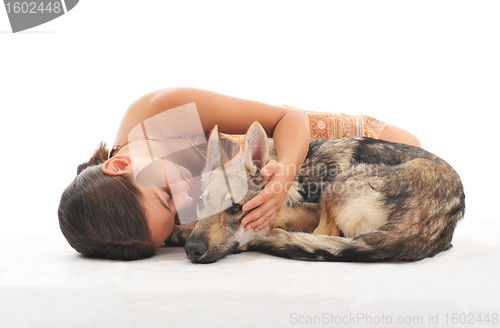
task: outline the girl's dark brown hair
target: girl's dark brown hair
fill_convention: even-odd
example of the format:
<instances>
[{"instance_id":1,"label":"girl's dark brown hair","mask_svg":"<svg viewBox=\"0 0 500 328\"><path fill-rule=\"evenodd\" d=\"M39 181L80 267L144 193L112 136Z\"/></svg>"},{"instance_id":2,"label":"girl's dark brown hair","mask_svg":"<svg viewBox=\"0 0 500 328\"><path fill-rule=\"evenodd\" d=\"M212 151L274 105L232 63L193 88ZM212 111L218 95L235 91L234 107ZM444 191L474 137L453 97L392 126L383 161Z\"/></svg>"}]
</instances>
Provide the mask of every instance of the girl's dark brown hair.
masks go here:
<instances>
[{"instance_id":1,"label":"girl's dark brown hair","mask_svg":"<svg viewBox=\"0 0 500 328\"><path fill-rule=\"evenodd\" d=\"M108 159L109 154L105 143L101 143L89 161L78 166L76 177L65 190L62 195L58 211L59 222L62 233L73 248L87 257L120 260L134 260L154 256L155 249L146 220L144 210L141 204L142 194L133 181L133 176L126 174L113 176L105 174L101 169L102 163Z\"/></svg>"}]
</instances>

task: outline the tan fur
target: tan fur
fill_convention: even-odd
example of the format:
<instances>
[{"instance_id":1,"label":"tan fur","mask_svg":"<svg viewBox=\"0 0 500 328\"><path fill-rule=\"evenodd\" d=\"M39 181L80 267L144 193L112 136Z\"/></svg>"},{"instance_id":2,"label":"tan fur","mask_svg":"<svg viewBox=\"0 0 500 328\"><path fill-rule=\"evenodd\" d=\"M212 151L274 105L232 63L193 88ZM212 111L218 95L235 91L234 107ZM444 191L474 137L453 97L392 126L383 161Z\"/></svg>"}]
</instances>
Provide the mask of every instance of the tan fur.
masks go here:
<instances>
[{"instance_id":1,"label":"tan fur","mask_svg":"<svg viewBox=\"0 0 500 328\"><path fill-rule=\"evenodd\" d=\"M328 199L323 202L319 205L319 210L318 212L320 219L319 223L317 227L313 232L313 234L317 235L340 236L341 232L336 222L335 216L331 210L333 204L335 204L335 199L331 198L333 199Z\"/></svg>"},{"instance_id":2,"label":"tan fur","mask_svg":"<svg viewBox=\"0 0 500 328\"><path fill-rule=\"evenodd\" d=\"M312 233L317 226L319 222L319 218L317 212L318 208L318 204L304 203L303 206L291 207L286 206L282 208L282 209L272 222L270 225L270 228L280 228L289 231Z\"/></svg>"}]
</instances>

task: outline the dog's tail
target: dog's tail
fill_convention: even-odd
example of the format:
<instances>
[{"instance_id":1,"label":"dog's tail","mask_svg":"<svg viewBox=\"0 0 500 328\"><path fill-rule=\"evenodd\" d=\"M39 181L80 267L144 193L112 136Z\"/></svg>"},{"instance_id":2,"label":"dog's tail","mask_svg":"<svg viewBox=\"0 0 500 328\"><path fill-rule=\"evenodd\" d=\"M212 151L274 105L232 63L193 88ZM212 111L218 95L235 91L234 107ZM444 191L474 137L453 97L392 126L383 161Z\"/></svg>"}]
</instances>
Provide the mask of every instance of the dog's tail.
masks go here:
<instances>
[{"instance_id":1,"label":"dog's tail","mask_svg":"<svg viewBox=\"0 0 500 328\"><path fill-rule=\"evenodd\" d=\"M458 221L463 217L465 206L463 193L460 189L457 196L447 196L448 201L435 202L434 206L420 206L423 208L413 208L402 211L394 211L386 224L377 229L348 238L295 232L287 232L283 230L256 238L247 245L247 250L253 250L292 259L318 261L365 262L396 260L405 260L414 261L433 256L450 248L454 230ZM405 206L402 201L397 207Z\"/></svg>"},{"instance_id":2,"label":"dog's tail","mask_svg":"<svg viewBox=\"0 0 500 328\"><path fill-rule=\"evenodd\" d=\"M247 251L258 251L277 256L300 260L347 262L367 262L397 260L405 260L414 261L432 256L451 247L451 238L457 221L455 221L439 233L438 239L432 241L421 236L400 236L394 239L394 232L379 229L350 238L326 236L297 232L290 232L274 233L252 240L247 246Z\"/></svg>"}]
</instances>

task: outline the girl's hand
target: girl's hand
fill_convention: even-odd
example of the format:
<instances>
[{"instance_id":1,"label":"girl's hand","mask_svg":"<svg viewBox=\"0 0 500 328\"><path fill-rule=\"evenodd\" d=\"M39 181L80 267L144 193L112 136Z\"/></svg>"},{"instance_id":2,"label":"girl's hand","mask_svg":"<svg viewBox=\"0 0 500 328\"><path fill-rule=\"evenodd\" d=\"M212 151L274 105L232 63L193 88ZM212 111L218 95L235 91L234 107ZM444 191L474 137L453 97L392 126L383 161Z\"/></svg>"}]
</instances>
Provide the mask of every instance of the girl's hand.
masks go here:
<instances>
[{"instance_id":1,"label":"girl's hand","mask_svg":"<svg viewBox=\"0 0 500 328\"><path fill-rule=\"evenodd\" d=\"M256 208L246 216L240 223L245 226L245 230L254 229L254 231L258 231L264 228L271 223L281 209L286 198L288 190L290 187L295 177L295 170L286 171L285 166L276 161L271 160L262 168L261 173L264 177L271 177L265 188L256 196L245 204L243 207L244 212Z\"/></svg>"}]
</instances>

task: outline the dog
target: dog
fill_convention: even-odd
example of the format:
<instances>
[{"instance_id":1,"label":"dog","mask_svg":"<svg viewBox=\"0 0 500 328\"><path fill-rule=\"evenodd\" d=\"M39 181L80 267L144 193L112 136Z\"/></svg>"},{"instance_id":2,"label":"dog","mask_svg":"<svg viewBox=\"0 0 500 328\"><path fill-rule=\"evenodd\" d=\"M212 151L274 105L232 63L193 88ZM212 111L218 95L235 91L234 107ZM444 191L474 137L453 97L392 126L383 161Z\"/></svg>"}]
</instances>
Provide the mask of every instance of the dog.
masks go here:
<instances>
[{"instance_id":1,"label":"dog","mask_svg":"<svg viewBox=\"0 0 500 328\"><path fill-rule=\"evenodd\" d=\"M227 176L233 177L243 170L240 186L248 185L248 191L243 199L221 212L190 224L176 227L165 244L175 246L184 246L185 253L192 262L207 263L216 261L231 253L246 251L257 251L281 257L299 260L357 262L392 261L417 261L449 249L456 224L463 217L465 210L465 197L460 177L448 163L431 153L420 148L363 137L354 137L335 139L320 139L310 142L306 159L299 169L282 208L270 225L258 232L244 230L240 222L248 212L242 211L242 205L258 194L269 181L259 173L264 165L276 156L273 148L268 145L267 135L259 123L255 121L246 133L242 160L236 164L230 162L219 147L209 147L197 212L201 218L216 205L228 200ZM219 140L217 125L210 134L209 145L216 145ZM223 173L213 169L223 167Z\"/></svg>"}]
</instances>

